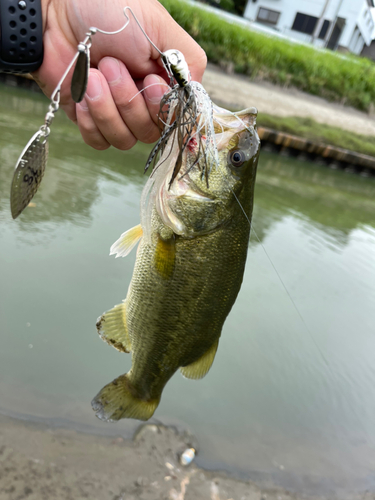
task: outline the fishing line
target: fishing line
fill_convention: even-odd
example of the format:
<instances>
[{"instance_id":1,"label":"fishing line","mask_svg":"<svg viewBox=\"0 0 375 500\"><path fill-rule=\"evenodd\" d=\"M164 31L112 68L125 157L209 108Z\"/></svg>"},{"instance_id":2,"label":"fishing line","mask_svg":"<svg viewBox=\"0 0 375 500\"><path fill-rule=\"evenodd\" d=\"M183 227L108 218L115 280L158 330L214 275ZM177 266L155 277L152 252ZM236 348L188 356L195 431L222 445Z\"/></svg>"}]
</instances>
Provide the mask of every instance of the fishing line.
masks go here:
<instances>
[{"instance_id":1,"label":"fishing line","mask_svg":"<svg viewBox=\"0 0 375 500\"><path fill-rule=\"evenodd\" d=\"M330 366L328 361L324 355L323 352L318 344L315 339L305 320L299 310L291 295L282 279L273 262L261 241L258 236L254 228L254 226L251 222L238 198L232 188L230 187L231 190L240 207L248 222L250 226L250 231L252 231L260 244L264 252L272 266L277 276L290 300L294 308L306 329L310 337L316 348L332 375L334 374Z\"/></svg>"},{"instance_id":2,"label":"fishing line","mask_svg":"<svg viewBox=\"0 0 375 500\"><path fill-rule=\"evenodd\" d=\"M321 356L324 362L331 372L333 374L328 361L324 355L323 352L318 344L315 339L305 320L300 312L291 295L283 281L273 262L261 241L258 236L253 226L252 225L251 229L254 233L263 250L272 266L281 283L283 287L294 307L294 308L305 327L307 331L317 350Z\"/></svg>"},{"instance_id":3,"label":"fishing line","mask_svg":"<svg viewBox=\"0 0 375 500\"><path fill-rule=\"evenodd\" d=\"M276 274L300 319L317 351L321 357L324 363L332 377L332 381L338 376L332 369L330 364L316 340L292 297L273 262L266 249L257 234L253 224L251 222L238 198L232 188L230 188L236 200L248 222L250 227L250 231L254 233L255 236L262 248L266 256L273 268ZM359 427L362 431L365 437L368 433L364 424L357 414L357 422ZM338 394L345 400L345 393L338 387Z\"/></svg>"},{"instance_id":4,"label":"fishing line","mask_svg":"<svg viewBox=\"0 0 375 500\"><path fill-rule=\"evenodd\" d=\"M253 226L252 225L251 229L254 233L256 237L267 257L280 281L284 289L287 294L293 305L295 310L300 318L308 333L316 349L319 353L332 377L332 379L336 379L336 375L324 354L319 345L316 341L312 333L289 292L280 275L272 261L264 246L258 236ZM358 424L365 436L368 434L367 430L364 424L358 415L356 415ZM340 388L337 393L345 399L345 394ZM249 220L247 216L247 220Z\"/></svg>"},{"instance_id":5,"label":"fishing line","mask_svg":"<svg viewBox=\"0 0 375 500\"><path fill-rule=\"evenodd\" d=\"M128 101L129 103L137 96L143 92L147 89L153 86L162 85L167 87L170 88L168 84L164 83L155 83L148 85L139 91ZM161 121L162 121L160 118L158 119ZM165 122L163 122L164 124L165 125L166 125Z\"/></svg>"},{"instance_id":6,"label":"fishing line","mask_svg":"<svg viewBox=\"0 0 375 500\"><path fill-rule=\"evenodd\" d=\"M327 367L333 376L334 374L327 359L324 354L319 345L316 341L311 331L288 290L272 260L258 236L255 230L254 226L251 222L238 198L232 188L230 187L233 194L248 222L250 227L250 231L253 231L264 252L272 266L277 276L283 287L300 319L305 327L312 341L324 362ZM235 113L229 112L234 116L244 125L247 130L251 132L248 126Z\"/></svg>"}]
</instances>

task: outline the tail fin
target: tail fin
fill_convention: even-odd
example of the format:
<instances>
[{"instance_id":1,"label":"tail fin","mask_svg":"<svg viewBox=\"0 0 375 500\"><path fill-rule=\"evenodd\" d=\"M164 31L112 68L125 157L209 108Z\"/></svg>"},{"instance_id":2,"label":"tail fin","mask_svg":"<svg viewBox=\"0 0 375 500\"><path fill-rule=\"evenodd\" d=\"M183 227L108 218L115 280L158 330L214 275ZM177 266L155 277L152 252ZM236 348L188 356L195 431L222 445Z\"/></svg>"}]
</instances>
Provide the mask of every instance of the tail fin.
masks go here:
<instances>
[{"instance_id":1,"label":"tail fin","mask_svg":"<svg viewBox=\"0 0 375 500\"><path fill-rule=\"evenodd\" d=\"M152 417L159 403L160 399L155 400L145 401L132 394L130 390L131 383L128 374L120 376L102 389L92 401L91 405L98 418L104 421L111 422L117 421L123 418L131 418L145 421Z\"/></svg>"}]
</instances>

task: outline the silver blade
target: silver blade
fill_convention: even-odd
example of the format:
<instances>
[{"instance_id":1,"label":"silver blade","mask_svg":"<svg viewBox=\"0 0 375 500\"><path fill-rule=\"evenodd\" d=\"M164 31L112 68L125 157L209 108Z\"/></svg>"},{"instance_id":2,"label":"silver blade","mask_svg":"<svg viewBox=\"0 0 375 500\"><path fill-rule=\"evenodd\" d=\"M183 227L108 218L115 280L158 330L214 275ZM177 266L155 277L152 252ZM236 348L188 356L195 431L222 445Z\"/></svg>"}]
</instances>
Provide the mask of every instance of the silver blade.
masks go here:
<instances>
[{"instance_id":1,"label":"silver blade","mask_svg":"<svg viewBox=\"0 0 375 500\"><path fill-rule=\"evenodd\" d=\"M48 143L43 132L40 130L35 133L26 146L18 159L15 169L12 182L10 200L12 217L15 219L19 216L35 194L40 184L43 177L48 156Z\"/></svg>"},{"instance_id":2,"label":"silver blade","mask_svg":"<svg viewBox=\"0 0 375 500\"><path fill-rule=\"evenodd\" d=\"M87 48L83 51L78 56L71 83L71 94L72 98L76 103L81 102L86 92L87 87L90 64L89 50Z\"/></svg>"}]
</instances>

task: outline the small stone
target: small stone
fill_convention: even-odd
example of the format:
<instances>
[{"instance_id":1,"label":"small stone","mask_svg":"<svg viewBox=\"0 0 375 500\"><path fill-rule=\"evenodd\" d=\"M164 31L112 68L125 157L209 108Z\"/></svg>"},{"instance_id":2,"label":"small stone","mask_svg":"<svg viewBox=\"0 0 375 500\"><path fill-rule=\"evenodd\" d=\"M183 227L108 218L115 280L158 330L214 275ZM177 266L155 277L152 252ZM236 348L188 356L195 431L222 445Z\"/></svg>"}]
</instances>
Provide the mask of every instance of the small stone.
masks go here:
<instances>
[{"instance_id":1,"label":"small stone","mask_svg":"<svg viewBox=\"0 0 375 500\"><path fill-rule=\"evenodd\" d=\"M195 457L195 449L193 448L187 448L182 454L180 458L180 461L181 465L186 466L191 464Z\"/></svg>"},{"instance_id":2,"label":"small stone","mask_svg":"<svg viewBox=\"0 0 375 500\"><path fill-rule=\"evenodd\" d=\"M143 487L148 486L149 482L147 478L140 476L135 482L137 486L139 486Z\"/></svg>"},{"instance_id":3,"label":"small stone","mask_svg":"<svg viewBox=\"0 0 375 500\"><path fill-rule=\"evenodd\" d=\"M148 425L147 427L147 431L148 430L154 433L158 433L158 429L159 430L157 426L155 425Z\"/></svg>"},{"instance_id":4,"label":"small stone","mask_svg":"<svg viewBox=\"0 0 375 500\"><path fill-rule=\"evenodd\" d=\"M167 462L166 461L165 465L169 470L173 470L174 468L174 467L171 463Z\"/></svg>"},{"instance_id":5,"label":"small stone","mask_svg":"<svg viewBox=\"0 0 375 500\"><path fill-rule=\"evenodd\" d=\"M169 476L166 476L164 477L164 481L168 482L169 481L173 478L172 477L168 475Z\"/></svg>"}]
</instances>

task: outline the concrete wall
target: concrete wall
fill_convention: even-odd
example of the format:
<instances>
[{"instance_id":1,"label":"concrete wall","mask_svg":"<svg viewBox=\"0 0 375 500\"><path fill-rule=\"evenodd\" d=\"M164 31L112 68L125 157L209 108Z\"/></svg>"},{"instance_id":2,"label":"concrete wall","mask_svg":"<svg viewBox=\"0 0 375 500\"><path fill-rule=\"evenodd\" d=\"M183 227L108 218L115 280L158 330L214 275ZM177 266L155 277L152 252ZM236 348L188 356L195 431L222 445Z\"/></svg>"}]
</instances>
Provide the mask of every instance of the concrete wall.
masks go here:
<instances>
[{"instance_id":1,"label":"concrete wall","mask_svg":"<svg viewBox=\"0 0 375 500\"><path fill-rule=\"evenodd\" d=\"M312 36L298 32L291 29L297 12L313 16L320 18L324 12L323 18L331 21L331 25L326 37L327 40L333 27L333 22L337 17L345 19L345 25L340 37L339 42L340 47L346 48L352 52L359 54L362 49L364 44L369 45L372 39L372 35L374 31L374 25L370 9L366 0L322 0L255 0L257 1L249 0L243 16L256 22L258 12L260 7L280 12L280 14L277 24L273 27L282 33L295 39L307 42L312 42ZM325 42L315 37L314 44L321 47L325 45ZM322 22L317 25L316 34L320 32Z\"/></svg>"},{"instance_id":2,"label":"concrete wall","mask_svg":"<svg viewBox=\"0 0 375 500\"><path fill-rule=\"evenodd\" d=\"M365 45L362 51L361 55L364 57L366 57L375 61L375 40L373 40L369 47Z\"/></svg>"}]
</instances>

